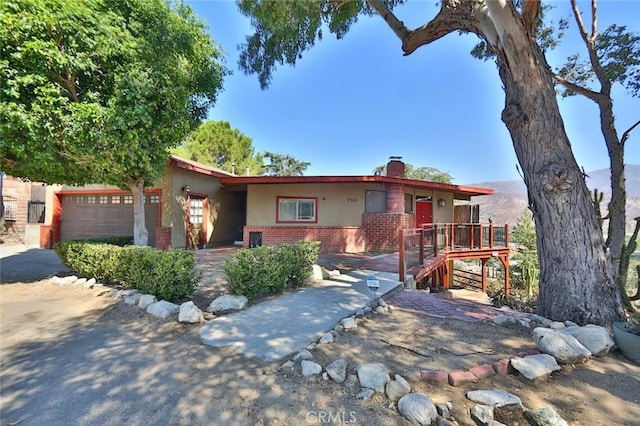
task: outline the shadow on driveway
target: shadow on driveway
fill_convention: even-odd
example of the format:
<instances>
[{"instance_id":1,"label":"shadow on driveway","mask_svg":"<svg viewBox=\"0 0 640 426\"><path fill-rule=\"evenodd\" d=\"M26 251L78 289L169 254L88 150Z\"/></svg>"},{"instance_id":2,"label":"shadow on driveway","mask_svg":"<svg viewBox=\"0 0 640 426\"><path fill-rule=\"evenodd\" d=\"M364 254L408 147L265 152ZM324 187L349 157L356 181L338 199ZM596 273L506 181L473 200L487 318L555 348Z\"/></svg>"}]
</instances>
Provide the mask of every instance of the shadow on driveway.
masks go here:
<instances>
[{"instance_id":1,"label":"shadow on driveway","mask_svg":"<svg viewBox=\"0 0 640 426\"><path fill-rule=\"evenodd\" d=\"M51 249L31 248L23 244L12 244L10 245L0 245L0 283L33 282L46 278L59 273L67 273L71 271L63 265L55 252Z\"/></svg>"}]
</instances>

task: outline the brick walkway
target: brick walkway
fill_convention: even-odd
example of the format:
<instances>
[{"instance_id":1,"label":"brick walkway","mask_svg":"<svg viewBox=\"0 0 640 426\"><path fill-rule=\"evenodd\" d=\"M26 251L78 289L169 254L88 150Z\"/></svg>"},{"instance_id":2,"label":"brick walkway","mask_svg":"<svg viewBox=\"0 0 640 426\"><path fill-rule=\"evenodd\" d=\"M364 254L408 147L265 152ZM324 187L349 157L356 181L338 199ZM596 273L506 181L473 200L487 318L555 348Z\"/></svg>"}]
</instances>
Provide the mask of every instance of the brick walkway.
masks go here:
<instances>
[{"instance_id":1,"label":"brick walkway","mask_svg":"<svg viewBox=\"0 0 640 426\"><path fill-rule=\"evenodd\" d=\"M387 299L386 302L393 307L400 310L426 315L439 318L445 318L456 319L469 322L475 322L483 320L491 320L499 314L512 315L517 318L522 315L514 312L504 311L486 304L475 301L456 298L452 298L451 293L429 293L419 290L409 290L405 289Z\"/></svg>"}]
</instances>

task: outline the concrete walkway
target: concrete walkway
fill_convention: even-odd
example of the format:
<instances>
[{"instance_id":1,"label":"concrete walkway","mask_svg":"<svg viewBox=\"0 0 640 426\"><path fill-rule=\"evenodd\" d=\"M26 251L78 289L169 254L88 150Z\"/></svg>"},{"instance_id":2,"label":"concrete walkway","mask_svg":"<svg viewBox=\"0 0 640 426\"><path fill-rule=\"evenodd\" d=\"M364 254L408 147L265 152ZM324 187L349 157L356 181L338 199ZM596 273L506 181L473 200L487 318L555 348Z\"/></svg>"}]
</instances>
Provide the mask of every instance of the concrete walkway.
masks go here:
<instances>
[{"instance_id":1,"label":"concrete walkway","mask_svg":"<svg viewBox=\"0 0 640 426\"><path fill-rule=\"evenodd\" d=\"M343 318L353 314L376 298L393 292L402 286L397 280L397 274L366 271L355 271L313 285L292 293L283 295L260 303L242 311L219 317L207 323L200 331L200 337L206 345L217 347L229 346L241 353L271 361L279 360L304 348L330 330ZM371 274L379 278L380 288L375 294L366 286L366 278Z\"/></svg>"}]
</instances>

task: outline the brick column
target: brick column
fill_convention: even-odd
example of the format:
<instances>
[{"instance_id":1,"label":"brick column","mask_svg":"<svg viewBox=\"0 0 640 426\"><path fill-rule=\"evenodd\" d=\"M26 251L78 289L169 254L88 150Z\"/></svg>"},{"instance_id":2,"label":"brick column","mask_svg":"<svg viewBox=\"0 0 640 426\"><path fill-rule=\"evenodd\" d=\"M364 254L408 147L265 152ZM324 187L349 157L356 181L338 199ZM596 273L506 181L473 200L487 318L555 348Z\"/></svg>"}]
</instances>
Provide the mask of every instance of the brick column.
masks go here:
<instances>
[{"instance_id":1,"label":"brick column","mask_svg":"<svg viewBox=\"0 0 640 426\"><path fill-rule=\"evenodd\" d=\"M171 241L172 227L156 227L156 245L155 243L156 248L164 250L171 248Z\"/></svg>"},{"instance_id":2,"label":"brick column","mask_svg":"<svg viewBox=\"0 0 640 426\"><path fill-rule=\"evenodd\" d=\"M405 204L404 185L395 183L386 183L386 213L405 213Z\"/></svg>"},{"instance_id":3,"label":"brick column","mask_svg":"<svg viewBox=\"0 0 640 426\"><path fill-rule=\"evenodd\" d=\"M49 249L53 247L52 229L50 225L40 225L40 247L43 248L47 248Z\"/></svg>"}]
</instances>

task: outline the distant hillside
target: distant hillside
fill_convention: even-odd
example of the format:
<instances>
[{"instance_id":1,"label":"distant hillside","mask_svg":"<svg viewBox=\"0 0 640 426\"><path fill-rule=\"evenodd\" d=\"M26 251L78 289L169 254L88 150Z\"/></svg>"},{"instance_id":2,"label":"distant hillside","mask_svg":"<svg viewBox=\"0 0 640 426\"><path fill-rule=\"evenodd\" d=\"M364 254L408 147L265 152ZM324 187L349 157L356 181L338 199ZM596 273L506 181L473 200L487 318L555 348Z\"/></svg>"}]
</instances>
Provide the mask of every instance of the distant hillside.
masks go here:
<instances>
[{"instance_id":1,"label":"distant hillside","mask_svg":"<svg viewBox=\"0 0 640 426\"><path fill-rule=\"evenodd\" d=\"M514 226L527 204L526 188L522 180L486 182L471 184L475 186L486 187L494 189L495 193L489 196L472 197L472 203L480 204L480 212L481 220L485 221L490 218L496 223L508 223ZM640 216L640 165L626 165L627 212L627 228L630 232L635 224L633 218ZM610 174L609 169L602 169L586 173L588 174L587 184L590 190L597 188L604 194L603 208L610 197Z\"/></svg>"}]
</instances>

